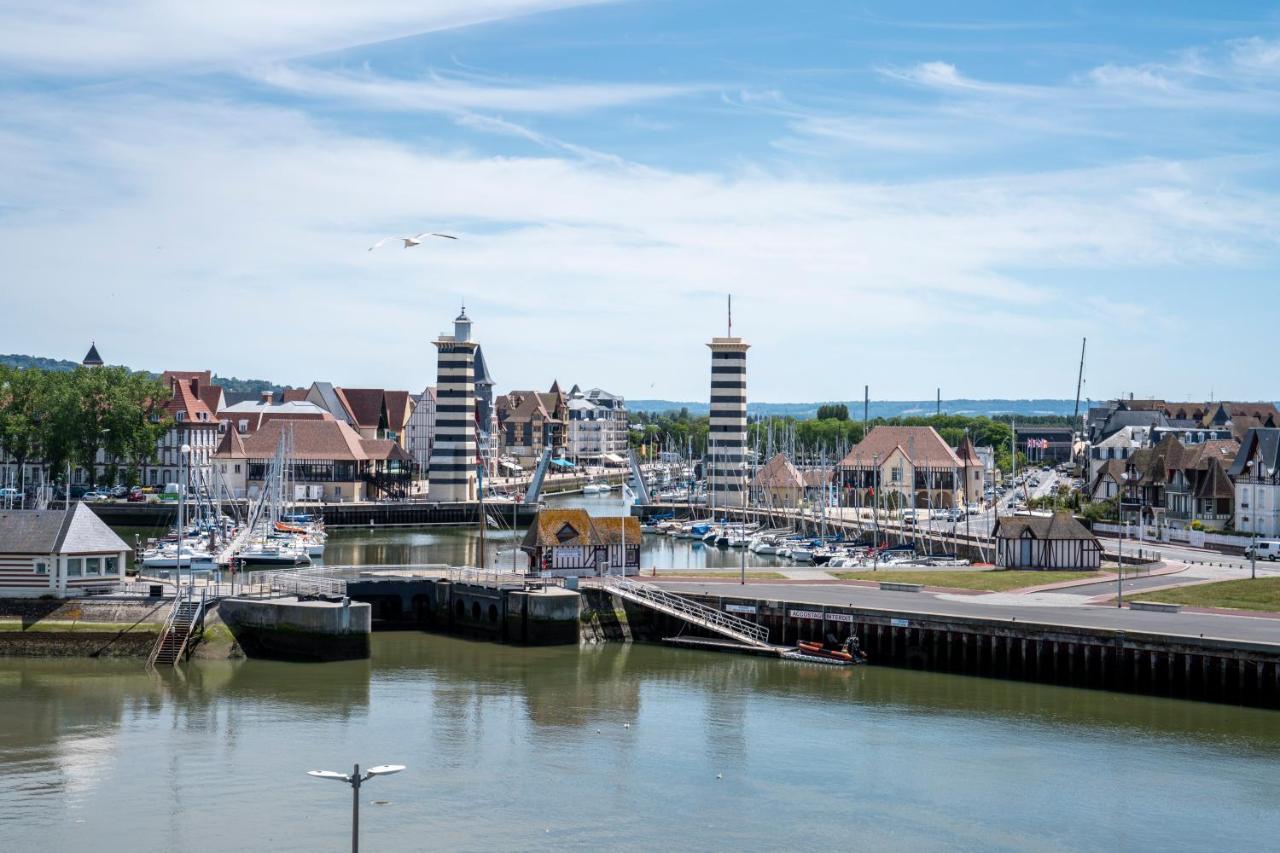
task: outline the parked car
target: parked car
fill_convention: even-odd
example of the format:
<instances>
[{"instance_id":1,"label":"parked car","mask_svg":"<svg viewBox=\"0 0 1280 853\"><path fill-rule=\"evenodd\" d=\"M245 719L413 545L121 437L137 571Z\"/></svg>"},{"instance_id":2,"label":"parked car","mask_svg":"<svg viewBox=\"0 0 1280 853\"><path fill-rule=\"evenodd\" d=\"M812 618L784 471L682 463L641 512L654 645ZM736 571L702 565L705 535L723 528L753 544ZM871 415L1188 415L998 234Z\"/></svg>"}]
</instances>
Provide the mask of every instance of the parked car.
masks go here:
<instances>
[{"instance_id":1,"label":"parked car","mask_svg":"<svg viewBox=\"0 0 1280 853\"><path fill-rule=\"evenodd\" d=\"M147 494L139 490L139 491L130 492L126 498L126 502L146 502L148 498Z\"/></svg>"},{"instance_id":2,"label":"parked car","mask_svg":"<svg viewBox=\"0 0 1280 853\"><path fill-rule=\"evenodd\" d=\"M79 498L86 502L94 502L107 500L111 497L107 492L94 490L86 492Z\"/></svg>"},{"instance_id":3,"label":"parked car","mask_svg":"<svg viewBox=\"0 0 1280 853\"><path fill-rule=\"evenodd\" d=\"M946 512L946 520L953 522L959 521L964 518L964 513L959 507L953 507Z\"/></svg>"},{"instance_id":4,"label":"parked car","mask_svg":"<svg viewBox=\"0 0 1280 853\"><path fill-rule=\"evenodd\" d=\"M123 485L117 485L110 490L110 495L114 498L123 498L129 493L129 489Z\"/></svg>"}]
</instances>

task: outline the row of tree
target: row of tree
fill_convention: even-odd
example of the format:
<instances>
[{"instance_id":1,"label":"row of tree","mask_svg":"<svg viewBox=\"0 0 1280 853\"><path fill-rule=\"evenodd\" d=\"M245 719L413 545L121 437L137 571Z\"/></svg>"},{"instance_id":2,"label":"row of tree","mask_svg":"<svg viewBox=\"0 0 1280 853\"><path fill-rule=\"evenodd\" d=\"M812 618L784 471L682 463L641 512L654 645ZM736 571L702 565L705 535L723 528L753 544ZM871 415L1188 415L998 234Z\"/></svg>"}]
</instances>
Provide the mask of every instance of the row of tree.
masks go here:
<instances>
[{"instance_id":1,"label":"row of tree","mask_svg":"<svg viewBox=\"0 0 1280 853\"><path fill-rule=\"evenodd\" d=\"M0 450L6 459L21 466L37 462L45 468L47 479L57 479L67 463L86 469L92 485L98 481L96 462L100 450L106 452L104 482L138 482L138 468L155 457L157 442L171 424L159 406L168 396L168 389L147 374L131 372L123 367L79 367L70 371L49 371L0 365Z\"/></svg>"},{"instance_id":2,"label":"row of tree","mask_svg":"<svg viewBox=\"0 0 1280 853\"><path fill-rule=\"evenodd\" d=\"M765 453L771 446L774 451L788 449L808 459L824 458L833 461L864 438L864 422L851 420L843 403L820 407L818 418L771 417L751 420L748 424L748 445ZM867 429L878 425L931 426L953 447L959 446L967 432L974 445L994 448L996 468L1008 471L1012 460L1012 429L1009 423L984 416L934 415L915 417L881 418L868 421ZM686 408L676 412L632 414L632 423L641 427L631 432L632 445L687 454L690 446L696 456L706 452L709 420L707 416L692 416ZM1019 468L1026 466L1026 458L1019 451L1017 460Z\"/></svg>"}]
</instances>

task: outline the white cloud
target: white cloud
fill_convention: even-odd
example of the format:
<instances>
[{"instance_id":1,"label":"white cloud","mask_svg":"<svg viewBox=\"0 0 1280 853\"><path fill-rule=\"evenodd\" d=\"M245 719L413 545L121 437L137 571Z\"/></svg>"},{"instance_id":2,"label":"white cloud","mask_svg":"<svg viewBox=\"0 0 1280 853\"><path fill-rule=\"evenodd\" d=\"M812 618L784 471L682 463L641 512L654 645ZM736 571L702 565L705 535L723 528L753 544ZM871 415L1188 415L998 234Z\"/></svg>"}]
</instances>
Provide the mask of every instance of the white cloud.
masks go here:
<instances>
[{"instance_id":1,"label":"white cloud","mask_svg":"<svg viewBox=\"0 0 1280 853\"><path fill-rule=\"evenodd\" d=\"M124 73L170 67L191 67L286 59L351 46L562 8L585 5L603 0L338 0L219 0L215 3L186 0L121 0L112 3L87 0L11 0L0 5L0 65L54 74Z\"/></svg>"},{"instance_id":2,"label":"white cloud","mask_svg":"<svg viewBox=\"0 0 1280 853\"><path fill-rule=\"evenodd\" d=\"M373 74L339 73L272 65L256 69L252 74L255 78L270 85L296 94L349 101L364 107L395 110L452 112L462 110L495 110L520 113L570 113L676 97L704 91L706 87L683 85L617 84L563 84L513 85L488 78L461 79L436 73L421 79L401 80Z\"/></svg>"},{"instance_id":3,"label":"white cloud","mask_svg":"<svg viewBox=\"0 0 1280 853\"><path fill-rule=\"evenodd\" d=\"M761 399L832 398L867 380L903 396L928 395L940 350L951 364L988 359L991 333L1004 336L1010 322L1047 345L1057 336L1075 337L1099 319L1069 296L1014 272L1026 268L1078 271L1231 264L1275 249L1276 198L1238 188L1231 174L1213 164L1138 163L1114 168L960 181L878 183L785 177L757 170L739 176L651 169L619 161L493 156L421 148L320 126L293 110L95 96L70 103L28 98L8 114L11 135L0 138L0 178L11 204L0 238L7 284L0 336L12 350L50 353L50 343L96 338L109 358L156 369L171 365L151 335L180 328L187 342L184 364L299 383L315 379L417 388L434 377L429 343L465 296L502 385L541 385L558 375L636 393L663 378L651 395L698 398L705 388L703 341L720 328L720 293L734 291L738 327L754 341L753 396ZM962 381L975 393L1041 392L1041 371L1028 359ZM380 235L446 227L463 238L410 250L364 251Z\"/></svg>"}]
</instances>

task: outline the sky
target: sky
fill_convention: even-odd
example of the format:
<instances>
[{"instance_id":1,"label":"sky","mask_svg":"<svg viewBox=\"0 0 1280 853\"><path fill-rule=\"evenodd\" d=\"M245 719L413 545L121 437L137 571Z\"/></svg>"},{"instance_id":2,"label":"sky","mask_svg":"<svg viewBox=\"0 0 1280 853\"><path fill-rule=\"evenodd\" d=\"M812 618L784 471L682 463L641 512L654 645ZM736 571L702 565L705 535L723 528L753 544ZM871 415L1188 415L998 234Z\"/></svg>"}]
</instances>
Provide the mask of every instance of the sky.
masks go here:
<instances>
[{"instance_id":1,"label":"sky","mask_svg":"<svg viewBox=\"0 0 1280 853\"><path fill-rule=\"evenodd\" d=\"M710 337L726 334L726 295L733 294L733 331L750 342L749 397L770 402L860 398L865 384L875 399L1074 396L1082 337L1088 337L1084 396L1097 400L1128 392L1171 399L1280 399L1280 376L1269 353L1280 296L1280 5L1269 3L954 3L482 0L279 0L65 2L7 0L0 16L0 351L79 360L93 339L107 362L149 369L212 369L220 375L417 390L435 381L434 339L465 304L500 390L578 384L638 398L706 399ZM457 234L407 250L378 239L424 231Z\"/></svg>"}]
</instances>

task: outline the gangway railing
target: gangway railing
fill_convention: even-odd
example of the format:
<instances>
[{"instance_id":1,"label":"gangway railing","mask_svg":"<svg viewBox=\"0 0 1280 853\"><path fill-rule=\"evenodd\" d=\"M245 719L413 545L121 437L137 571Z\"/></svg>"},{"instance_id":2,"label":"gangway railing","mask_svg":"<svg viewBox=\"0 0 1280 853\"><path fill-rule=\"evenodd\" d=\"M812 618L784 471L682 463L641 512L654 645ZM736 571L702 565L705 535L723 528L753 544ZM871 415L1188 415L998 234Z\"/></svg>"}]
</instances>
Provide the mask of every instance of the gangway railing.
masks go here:
<instances>
[{"instance_id":1,"label":"gangway railing","mask_svg":"<svg viewBox=\"0 0 1280 853\"><path fill-rule=\"evenodd\" d=\"M347 583L345 579L333 576L330 569L322 566L315 569L249 571L242 585L243 594L250 597L307 596L345 596L347 592Z\"/></svg>"},{"instance_id":2,"label":"gangway railing","mask_svg":"<svg viewBox=\"0 0 1280 853\"><path fill-rule=\"evenodd\" d=\"M769 647L767 628L734 616L679 595L674 594L653 585L614 575L606 575L595 579L599 586L629 600L750 646Z\"/></svg>"}]
</instances>

